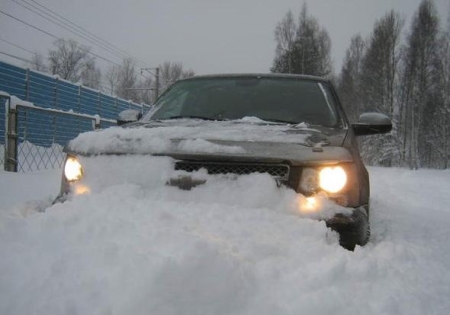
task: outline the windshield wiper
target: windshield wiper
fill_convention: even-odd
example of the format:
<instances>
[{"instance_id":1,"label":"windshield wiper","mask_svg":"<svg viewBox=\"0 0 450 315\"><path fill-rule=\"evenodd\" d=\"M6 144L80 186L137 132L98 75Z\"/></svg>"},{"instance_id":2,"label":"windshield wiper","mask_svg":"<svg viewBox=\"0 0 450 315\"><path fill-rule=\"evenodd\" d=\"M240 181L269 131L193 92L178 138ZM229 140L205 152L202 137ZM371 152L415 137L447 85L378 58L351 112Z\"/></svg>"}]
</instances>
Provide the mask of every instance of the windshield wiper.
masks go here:
<instances>
[{"instance_id":1,"label":"windshield wiper","mask_svg":"<svg viewBox=\"0 0 450 315\"><path fill-rule=\"evenodd\" d=\"M198 119L212 121L220 121L227 120L222 118L207 117L203 116L187 115L180 115L178 116L173 116L166 118L164 118L164 120L177 119L185 119L183 118L190 119Z\"/></svg>"},{"instance_id":2,"label":"windshield wiper","mask_svg":"<svg viewBox=\"0 0 450 315\"><path fill-rule=\"evenodd\" d=\"M259 118L263 121L273 122L280 123L295 124L299 124L299 122L295 121L282 120L278 119L266 118Z\"/></svg>"}]
</instances>

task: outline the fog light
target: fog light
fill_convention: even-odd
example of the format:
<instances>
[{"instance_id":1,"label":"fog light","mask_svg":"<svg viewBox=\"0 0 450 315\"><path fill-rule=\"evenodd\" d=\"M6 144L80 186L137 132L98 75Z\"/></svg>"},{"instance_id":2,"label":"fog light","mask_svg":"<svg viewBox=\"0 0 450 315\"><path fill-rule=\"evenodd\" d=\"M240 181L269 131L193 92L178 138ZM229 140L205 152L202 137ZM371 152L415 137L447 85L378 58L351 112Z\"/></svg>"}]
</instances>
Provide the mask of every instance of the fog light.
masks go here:
<instances>
[{"instance_id":1,"label":"fog light","mask_svg":"<svg viewBox=\"0 0 450 315\"><path fill-rule=\"evenodd\" d=\"M75 195L82 195L90 193L90 188L87 186L81 185L77 185L74 190Z\"/></svg>"},{"instance_id":2,"label":"fog light","mask_svg":"<svg viewBox=\"0 0 450 315\"><path fill-rule=\"evenodd\" d=\"M315 212L319 210L319 203L317 197L308 197L300 196L298 200L299 211L302 213L308 213Z\"/></svg>"},{"instance_id":3,"label":"fog light","mask_svg":"<svg viewBox=\"0 0 450 315\"><path fill-rule=\"evenodd\" d=\"M83 170L81 165L78 160L74 157L69 157L66 161L64 168L64 174L67 180L70 181L75 181L80 180L83 175Z\"/></svg>"}]
</instances>

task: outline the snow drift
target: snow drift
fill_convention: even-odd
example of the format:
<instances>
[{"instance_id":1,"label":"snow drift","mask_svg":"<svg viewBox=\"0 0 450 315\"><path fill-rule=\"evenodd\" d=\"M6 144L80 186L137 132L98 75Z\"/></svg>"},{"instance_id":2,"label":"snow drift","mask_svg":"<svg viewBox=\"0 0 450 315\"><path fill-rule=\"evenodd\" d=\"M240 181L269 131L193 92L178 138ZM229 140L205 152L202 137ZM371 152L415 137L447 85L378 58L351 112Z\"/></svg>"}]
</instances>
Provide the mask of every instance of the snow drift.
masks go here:
<instances>
[{"instance_id":1,"label":"snow drift","mask_svg":"<svg viewBox=\"0 0 450 315\"><path fill-rule=\"evenodd\" d=\"M339 246L336 234L328 230L323 222L300 217L285 207L293 200L288 190L281 190L265 175L252 175L234 181L224 178L217 178L188 192L162 185L166 175L144 174L137 183L109 181L109 185L102 184L109 176L91 178L94 190L62 204L48 205L44 212L31 211L37 202L10 206L10 197L1 190L0 213L0 314L320 314L447 314L450 307L450 277L447 270L450 259L449 236L450 173L446 172L372 168L372 239L368 245L350 252ZM26 174L13 179L0 172L0 184L18 189L29 182ZM40 191L44 202L50 191L37 184L34 189ZM161 160L158 168L164 170L165 161ZM51 178L43 173L42 179Z\"/></svg>"}]
</instances>

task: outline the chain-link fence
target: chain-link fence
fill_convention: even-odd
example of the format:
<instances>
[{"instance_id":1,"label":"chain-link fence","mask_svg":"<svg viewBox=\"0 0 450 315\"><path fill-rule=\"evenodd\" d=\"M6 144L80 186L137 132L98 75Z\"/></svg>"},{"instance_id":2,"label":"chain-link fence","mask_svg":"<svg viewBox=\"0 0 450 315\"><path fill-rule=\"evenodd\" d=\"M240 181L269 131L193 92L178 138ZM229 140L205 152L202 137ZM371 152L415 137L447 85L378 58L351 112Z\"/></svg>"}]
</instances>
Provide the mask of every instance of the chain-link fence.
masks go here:
<instances>
[{"instance_id":1,"label":"chain-link fence","mask_svg":"<svg viewBox=\"0 0 450 315\"><path fill-rule=\"evenodd\" d=\"M7 129L6 140L7 146L4 163L5 169L10 171L23 172L57 168L62 167L65 157L63 150L64 145L70 140L74 138L80 133L89 130L116 125L116 120L102 119L98 116L81 114L52 109L47 109L36 107L31 104L14 104L14 106L6 106Z\"/></svg>"}]
</instances>

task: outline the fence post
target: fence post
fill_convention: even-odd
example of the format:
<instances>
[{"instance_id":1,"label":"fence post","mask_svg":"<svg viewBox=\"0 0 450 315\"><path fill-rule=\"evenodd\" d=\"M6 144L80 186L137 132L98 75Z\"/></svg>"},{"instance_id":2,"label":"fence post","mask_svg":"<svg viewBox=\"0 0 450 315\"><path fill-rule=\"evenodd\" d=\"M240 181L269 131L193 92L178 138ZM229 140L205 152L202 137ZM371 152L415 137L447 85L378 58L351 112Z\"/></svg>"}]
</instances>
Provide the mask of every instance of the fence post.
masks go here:
<instances>
[{"instance_id":1,"label":"fence post","mask_svg":"<svg viewBox=\"0 0 450 315\"><path fill-rule=\"evenodd\" d=\"M97 114L101 116L101 93L99 90L98 95L98 101Z\"/></svg>"},{"instance_id":2,"label":"fence post","mask_svg":"<svg viewBox=\"0 0 450 315\"><path fill-rule=\"evenodd\" d=\"M61 108L59 106L58 93L58 89L59 77L57 76L55 80L54 93L54 106L53 108L57 109Z\"/></svg>"},{"instance_id":3,"label":"fence post","mask_svg":"<svg viewBox=\"0 0 450 315\"><path fill-rule=\"evenodd\" d=\"M95 119L92 121L93 129L94 130L101 129L101 119L99 115L98 114L94 115Z\"/></svg>"},{"instance_id":4,"label":"fence post","mask_svg":"<svg viewBox=\"0 0 450 315\"><path fill-rule=\"evenodd\" d=\"M10 105L10 98L7 102L7 107L6 114L7 112L6 127L6 139L5 156L4 171L17 172L18 164L18 146L17 123L17 113L16 109L12 109Z\"/></svg>"},{"instance_id":5,"label":"fence post","mask_svg":"<svg viewBox=\"0 0 450 315\"><path fill-rule=\"evenodd\" d=\"M28 101L29 99L29 93L30 85L29 87L30 82L29 84L30 78L30 70L31 69L27 68L26 73L26 81L25 90L26 88L25 93L25 100Z\"/></svg>"}]
</instances>

